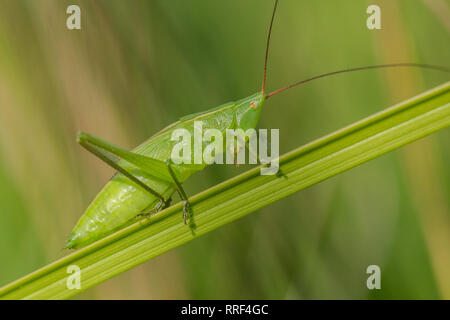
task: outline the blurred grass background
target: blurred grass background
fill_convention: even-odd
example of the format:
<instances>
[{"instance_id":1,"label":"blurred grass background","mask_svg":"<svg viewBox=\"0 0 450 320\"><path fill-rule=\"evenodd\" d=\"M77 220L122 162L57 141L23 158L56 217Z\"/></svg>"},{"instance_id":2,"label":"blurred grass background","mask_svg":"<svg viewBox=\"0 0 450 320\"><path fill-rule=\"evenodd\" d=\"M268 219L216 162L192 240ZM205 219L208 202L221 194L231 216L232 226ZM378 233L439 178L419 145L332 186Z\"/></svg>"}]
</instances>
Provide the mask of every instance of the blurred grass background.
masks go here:
<instances>
[{"instance_id":1,"label":"blurred grass background","mask_svg":"<svg viewBox=\"0 0 450 320\"><path fill-rule=\"evenodd\" d=\"M178 117L250 95L260 89L266 36L273 1L163 0L142 1L100 0L93 1L19 0L0 0L0 286L67 254L62 249L66 238L88 204L114 172L75 143L76 131L83 130L130 149ZM449 210L450 180L450 135L447 129L288 198L144 264L81 294L79 299L264 298L287 299L338 298L450 298L450 215ZM449 2L444 0L309 1L281 0L273 32L268 78L269 91L320 73L361 65L402 62L421 62L448 66L450 55ZM349 74L317 81L289 91L268 101L260 123L261 128L280 128L280 153L285 152L448 80L448 75L431 71L398 69ZM185 184L191 195L237 174L246 168L212 166ZM366 6L376 3L382 10L382 30L371 31L366 28ZM366 288L366 267L372 264L380 265L382 272L382 290L370 291ZM82 31L66 30L66 9L71 3L81 6Z\"/></svg>"}]
</instances>

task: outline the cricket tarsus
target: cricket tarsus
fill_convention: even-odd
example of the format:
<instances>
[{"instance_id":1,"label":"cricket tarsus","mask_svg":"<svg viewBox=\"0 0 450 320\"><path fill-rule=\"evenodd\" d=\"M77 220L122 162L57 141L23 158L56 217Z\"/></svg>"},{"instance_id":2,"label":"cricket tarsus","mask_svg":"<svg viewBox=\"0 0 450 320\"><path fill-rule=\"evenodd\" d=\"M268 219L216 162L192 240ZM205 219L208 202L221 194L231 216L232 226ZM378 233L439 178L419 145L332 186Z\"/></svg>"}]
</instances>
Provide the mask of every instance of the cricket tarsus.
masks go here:
<instances>
[{"instance_id":1,"label":"cricket tarsus","mask_svg":"<svg viewBox=\"0 0 450 320\"><path fill-rule=\"evenodd\" d=\"M142 212L136 215L135 218L146 217L148 217L155 213L156 213L170 206L172 199L170 198L165 201L165 202L161 200L161 201L158 202L154 208L149 211L145 212Z\"/></svg>"}]
</instances>

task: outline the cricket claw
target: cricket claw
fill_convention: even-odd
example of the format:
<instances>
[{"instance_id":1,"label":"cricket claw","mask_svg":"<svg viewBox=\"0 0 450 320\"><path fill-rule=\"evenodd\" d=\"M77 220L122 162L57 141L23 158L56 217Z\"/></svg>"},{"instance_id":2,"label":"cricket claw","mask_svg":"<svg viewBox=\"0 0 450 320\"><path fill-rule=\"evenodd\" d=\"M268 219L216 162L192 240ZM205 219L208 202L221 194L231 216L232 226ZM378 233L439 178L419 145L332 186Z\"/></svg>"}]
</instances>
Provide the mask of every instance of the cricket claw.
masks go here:
<instances>
[{"instance_id":1,"label":"cricket claw","mask_svg":"<svg viewBox=\"0 0 450 320\"><path fill-rule=\"evenodd\" d=\"M147 217L154 213L156 213L164 209L170 205L171 199L166 200L162 199L161 199L153 209L147 212L143 212L136 215L135 217L136 219L142 217Z\"/></svg>"}]
</instances>

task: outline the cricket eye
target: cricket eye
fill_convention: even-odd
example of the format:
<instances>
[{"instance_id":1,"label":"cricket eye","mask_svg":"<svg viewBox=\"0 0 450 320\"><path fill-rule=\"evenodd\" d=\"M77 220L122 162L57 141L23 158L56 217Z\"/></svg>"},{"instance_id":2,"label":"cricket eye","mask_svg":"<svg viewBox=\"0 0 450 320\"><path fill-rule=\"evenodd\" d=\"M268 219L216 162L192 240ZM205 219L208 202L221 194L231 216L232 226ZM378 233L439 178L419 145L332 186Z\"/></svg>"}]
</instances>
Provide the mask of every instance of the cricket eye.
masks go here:
<instances>
[{"instance_id":1,"label":"cricket eye","mask_svg":"<svg viewBox=\"0 0 450 320\"><path fill-rule=\"evenodd\" d=\"M252 101L250 104L250 108L255 109L257 108L257 102L256 101Z\"/></svg>"}]
</instances>

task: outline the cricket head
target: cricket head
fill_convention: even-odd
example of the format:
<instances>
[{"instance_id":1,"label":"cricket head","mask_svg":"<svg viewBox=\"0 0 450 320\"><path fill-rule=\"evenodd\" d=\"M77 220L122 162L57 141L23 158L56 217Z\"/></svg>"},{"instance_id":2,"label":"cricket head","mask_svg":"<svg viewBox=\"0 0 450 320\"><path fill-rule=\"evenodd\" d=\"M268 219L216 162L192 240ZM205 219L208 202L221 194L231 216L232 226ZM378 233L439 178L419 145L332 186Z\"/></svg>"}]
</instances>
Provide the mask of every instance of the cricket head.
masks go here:
<instances>
[{"instance_id":1,"label":"cricket head","mask_svg":"<svg viewBox=\"0 0 450 320\"><path fill-rule=\"evenodd\" d=\"M259 121L260 116L263 104L265 99L265 96L261 91L246 98L240 100L236 102L235 112L236 118L236 127L244 130L256 128Z\"/></svg>"}]
</instances>

